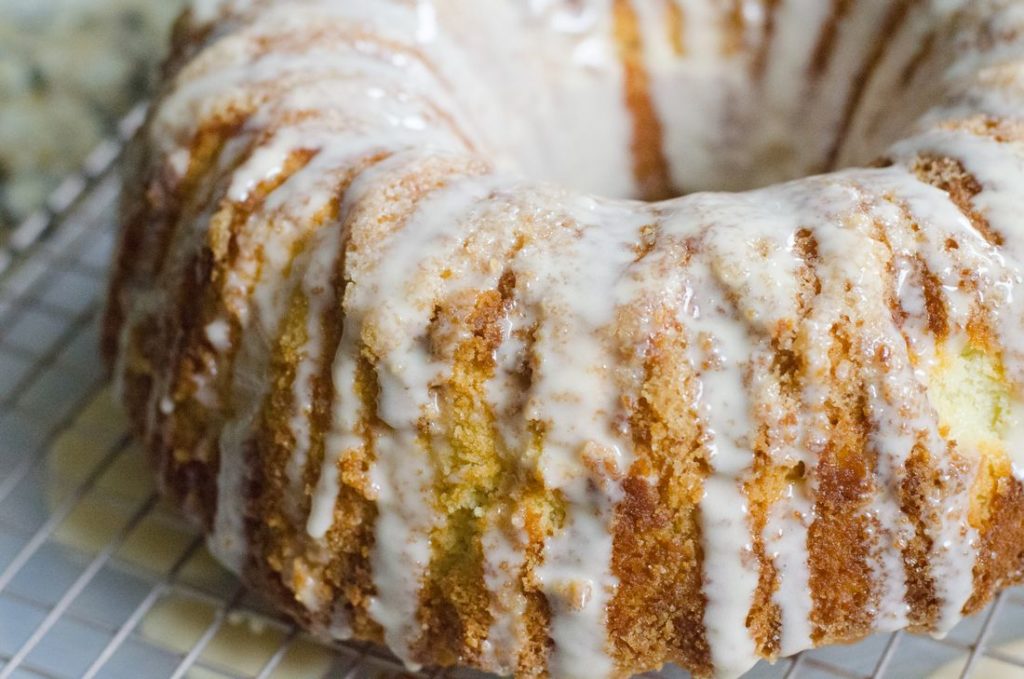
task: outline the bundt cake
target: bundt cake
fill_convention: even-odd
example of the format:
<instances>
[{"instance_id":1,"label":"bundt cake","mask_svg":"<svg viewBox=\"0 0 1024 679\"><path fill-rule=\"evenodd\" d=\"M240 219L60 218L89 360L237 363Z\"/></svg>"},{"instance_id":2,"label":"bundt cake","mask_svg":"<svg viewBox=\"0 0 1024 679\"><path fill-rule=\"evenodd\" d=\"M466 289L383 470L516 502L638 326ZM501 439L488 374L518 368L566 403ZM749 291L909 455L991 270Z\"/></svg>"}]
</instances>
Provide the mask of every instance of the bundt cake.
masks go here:
<instances>
[{"instance_id":1,"label":"bundt cake","mask_svg":"<svg viewBox=\"0 0 1024 679\"><path fill-rule=\"evenodd\" d=\"M121 241L105 321L105 347L128 411L157 468L163 491L207 529L212 553L306 627L324 636L383 642L410 666L460 664L524 677L621 677L674 662L698 676L741 674L755 662L901 627L940 636L1024 572L1024 234L1024 1L998 0L197 0L179 21L161 92L129 156Z\"/></svg>"}]
</instances>

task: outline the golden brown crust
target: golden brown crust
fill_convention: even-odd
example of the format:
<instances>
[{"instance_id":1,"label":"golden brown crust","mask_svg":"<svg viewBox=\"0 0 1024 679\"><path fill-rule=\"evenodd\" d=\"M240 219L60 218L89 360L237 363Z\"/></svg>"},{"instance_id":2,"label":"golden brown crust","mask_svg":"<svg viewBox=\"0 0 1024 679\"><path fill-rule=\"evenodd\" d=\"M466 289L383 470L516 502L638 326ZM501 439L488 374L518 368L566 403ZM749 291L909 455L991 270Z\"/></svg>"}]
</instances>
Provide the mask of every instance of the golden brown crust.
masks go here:
<instances>
[{"instance_id":1,"label":"golden brown crust","mask_svg":"<svg viewBox=\"0 0 1024 679\"><path fill-rule=\"evenodd\" d=\"M936 486L941 485L940 473L926 448L918 444L914 449L906 464L906 474L901 487L902 500L901 511L914 525L914 536L904 550L903 558L907 581L907 592L906 599L909 606L908 620L913 631L927 632L939 615L939 601L929 563L929 556L933 547L933 541L927 532L926 520L930 498Z\"/></svg>"},{"instance_id":2,"label":"golden brown crust","mask_svg":"<svg viewBox=\"0 0 1024 679\"><path fill-rule=\"evenodd\" d=\"M722 53L728 57L742 52L746 46L746 34L747 24L745 16L744 0L731 0L731 2L725 3L727 7L724 14L723 21L724 27L722 31Z\"/></svg>"},{"instance_id":3,"label":"golden brown crust","mask_svg":"<svg viewBox=\"0 0 1024 679\"><path fill-rule=\"evenodd\" d=\"M297 499L283 474L296 447L287 414L295 411L295 371L309 338L306 330L311 310L302 291L296 288L289 313L285 319L271 366L271 389L261 413L262 423L255 440L258 462L252 465L254 490L250 496L248 529L252 554L248 576L259 582L273 581L290 593L299 589L295 579L327 583L328 590L316 592L319 597L338 600L338 609L344 609L353 629L366 638L379 638L379 627L370 620L365 608L374 589L370 583L367 545L372 543L372 530L375 508L364 477L372 449L364 433L365 450L339 455L339 513L343 515L328 538L333 547L331 558L325 560L309 553L303 530L297 530L295 515L306 516L310 510L310 498L322 464L333 399L332 360L340 341L343 318L339 304L328 304L317 321L322 337L322 354L310 358L319 366L312 380L308 415L310 423L307 461L303 474L305 486ZM337 200L318 219L325 223L339 219L340 206L355 176L389 157L384 152L370 155L356 164L338 183ZM331 283L335 300L344 298L344 258L346 242L342 242L335 256ZM373 412L373 397L370 393L366 412ZM329 626L329 619L314 621L321 627ZM372 379L363 367L362 380Z\"/></svg>"},{"instance_id":4,"label":"golden brown crust","mask_svg":"<svg viewBox=\"0 0 1024 679\"><path fill-rule=\"evenodd\" d=\"M858 365L860 349L851 345L851 339L843 327L833 327L834 342L830 351L832 375L828 377L830 392L826 406L830 426L829 439L820 455L816 471L818 485L814 521L809 529L808 540L811 589L814 603L811 618L815 626L814 637L816 644L865 637L871 631L873 602L877 600L877 585L869 560L871 521L865 513L872 497L874 460L868 442L870 426L864 385L859 382L855 368L845 380L838 369L845 361Z\"/></svg>"},{"instance_id":5,"label":"golden brown crust","mask_svg":"<svg viewBox=\"0 0 1024 679\"><path fill-rule=\"evenodd\" d=\"M680 193L673 186L668 162L665 155L662 125L652 99L651 87L643 53L643 39L638 18L630 0L614 0L614 34L625 73L626 104L632 116L632 150L634 175L638 186L638 194L642 199L651 201L669 198Z\"/></svg>"},{"instance_id":6,"label":"golden brown crust","mask_svg":"<svg viewBox=\"0 0 1024 679\"><path fill-rule=\"evenodd\" d=\"M981 531L978 562L975 568L975 591L963 610L965 614L976 613L985 607L996 593L1007 587L1021 583L1024 579L1024 551L1020 548L1024 541L1024 485L1010 474L1005 465L993 482L989 518Z\"/></svg>"},{"instance_id":7,"label":"golden brown crust","mask_svg":"<svg viewBox=\"0 0 1024 679\"><path fill-rule=\"evenodd\" d=\"M686 29L686 17L684 11L677 0L664 0L666 16L665 23L665 27L672 50L675 56L682 57L686 55L687 51L687 47L684 36Z\"/></svg>"},{"instance_id":8,"label":"golden brown crust","mask_svg":"<svg viewBox=\"0 0 1024 679\"><path fill-rule=\"evenodd\" d=\"M445 517L445 524L435 530L432 536L433 554L425 585L420 596L420 622L424 630L419 653L426 659L440 658L443 664L478 664L492 621L490 610L490 596L484 580L484 561L482 534L485 527L483 516L509 496L514 487L515 473L506 451L502 450L486 398L485 383L494 373L494 352L502 339L499 327L510 292L507 284L504 289L481 293L469 309L447 308L434 311L437 326L466 324L473 334L456 349L451 377L443 392L441 403L447 421L448 443L442 450L432 450L436 476L435 489L439 513ZM465 319L444 319L449 314L465 314Z\"/></svg>"},{"instance_id":9,"label":"golden brown crust","mask_svg":"<svg viewBox=\"0 0 1024 679\"><path fill-rule=\"evenodd\" d=\"M920 180L946 192L954 203L970 220L972 224L989 243L998 246L1003 243L1002 235L994 231L986 218L974 207L973 199L983 190L980 182L968 171L960 160L946 156L922 155L917 158L911 168Z\"/></svg>"},{"instance_id":10,"label":"golden brown crust","mask_svg":"<svg viewBox=\"0 0 1024 679\"><path fill-rule=\"evenodd\" d=\"M809 74L812 81L820 78L827 72L836 49L840 31L841 24L854 7L856 0L831 0L831 11L822 29L812 54L809 70Z\"/></svg>"},{"instance_id":11,"label":"golden brown crust","mask_svg":"<svg viewBox=\"0 0 1024 679\"><path fill-rule=\"evenodd\" d=\"M383 639L383 632L380 626L369 614L370 599L375 594L370 556L375 540L374 526L379 513L371 491L368 476L374 453L372 429L380 424L376 417L374 405L378 389L377 378L369 358L363 356L357 367L357 390L362 406L361 434L364 447L362 451L354 450L347 451L338 459L340 486L334 509L334 520L326 538L331 555L324 574L325 579L340 596L341 607L346 613L354 636L380 643ZM312 464L317 466L321 463L324 449L322 443L318 448L321 454L311 457Z\"/></svg>"},{"instance_id":12,"label":"golden brown crust","mask_svg":"<svg viewBox=\"0 0 1024 679\"><path fill-rule=\"evenodd\" d=\"M909 87L918 75L922 67L932 59L934 50L938 41L937 37L937 32L931 30L919 43L918 49L902 69L899 80L901 87Z\"/></svg>"},{"instance_id":13,"label":"golden brown crust","mask_svg":"<svg viewBox=\"0 0 1024 679\"><path fill-rule=\"evenodd\" d=\"M625 668L658 666L667 657L701 675L711 672L711 661L703 627L704 607L699 509L703 479L708 472L706 452L700 441L701 433L692 410L694 379L692 368L675 360L687 343L684 330L666 309L657 323L664 330L651 340L644 367L645 377L641 391L630 407L630 421L637 458L623 483L625 496L617 510L612 568L620 584L608 611L608 624L616 655Z\"/></svg>"},{"instance_id":14,"label":"golden brown crust","mask_svg":"<svg viewBox=\"0 0 1024 679\"><path fill-rule=\"evenodd\" d=\"M759 563L759 580L750 613L747 620L747 626L757 644L758 652L762 657L773 659L777 657L781 648L782 613L781 608L774 598L778 585L779 574L772 559L766 549L763 537L770 508L783 497L790 485L799 480L802 469L798 467L787 469L771 465L765 454L759 453L756 458L753 472L755 476L745 489L750 501L751 528L754 536L753 552Z\"/></svg>"}]
</instances>

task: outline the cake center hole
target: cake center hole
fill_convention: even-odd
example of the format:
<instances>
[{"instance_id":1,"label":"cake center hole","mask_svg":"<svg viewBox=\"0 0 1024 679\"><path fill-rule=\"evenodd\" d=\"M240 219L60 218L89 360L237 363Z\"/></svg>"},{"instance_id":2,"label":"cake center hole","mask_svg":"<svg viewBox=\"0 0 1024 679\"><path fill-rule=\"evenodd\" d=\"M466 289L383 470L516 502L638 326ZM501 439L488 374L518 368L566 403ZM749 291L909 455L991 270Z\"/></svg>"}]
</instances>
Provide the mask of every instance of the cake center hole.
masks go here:
<instances>
[{"instance_id":1,"label":"cake center hole","mask_svg":"<svg viewBox=\"0 0 1024 679\"><path fill-rule=\"evenodd\" d=\"M920 29L906 30L907 13L890 0L866 0L857 4L856 16L831 16L834 3L823 3L808 16L776 16L769 35L766 26L755 23L743 26L743 34L730 35L737 27L704 25L702 35L690 35L685 26L653 25L629 10L613 12L612 41L588 43L593 36L583 31L564 52L556 39L551 54L572 56L543 63L544 86L525 91L513 87L498 95L504 113L497 131L519 168L532 177L607 197L658 200L700 191L743 191L841 168L868 165L883 155L890 144L905 136L916 118L935 104L932 86L945 59L940 52L919 55Z\"/></svg>"}]
</instances>

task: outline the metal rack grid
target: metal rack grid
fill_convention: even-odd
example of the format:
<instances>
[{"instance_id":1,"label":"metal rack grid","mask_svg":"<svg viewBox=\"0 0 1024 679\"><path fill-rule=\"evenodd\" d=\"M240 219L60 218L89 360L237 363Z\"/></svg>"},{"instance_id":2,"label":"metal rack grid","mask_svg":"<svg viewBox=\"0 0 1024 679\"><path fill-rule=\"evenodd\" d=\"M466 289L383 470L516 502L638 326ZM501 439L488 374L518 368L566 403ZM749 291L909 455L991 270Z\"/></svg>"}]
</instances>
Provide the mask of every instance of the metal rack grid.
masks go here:
<instances>
[{"instance_id":1,"label":"metal rack grid","mask_svg":"<svg viewBox=\"0 0 1024 679\"><path fill-rule=\"evenodd\" d=\"M433 678L482 676L461 670L409 673L384 651L364 644L321 646L271 611L210 559L193 529L158 499L142 455L127 434L125 423L112 404L95 348L106 268L116 233L117 166L124 144L145 117L141 106L124 119L117 136L103 143L88 159L81 173L68 178L51 197L46 207L16 230L0 254L0 679L160 677L207 679L420 676ZM821 649L755 668L749 677L805 678L922 677L1024 677L1024 588L1004 593L985 613L964 622L943 641L899 633L874 637L854 646ZM666 669L660 676L683 674Z\"/></svg>"}]
</instances>

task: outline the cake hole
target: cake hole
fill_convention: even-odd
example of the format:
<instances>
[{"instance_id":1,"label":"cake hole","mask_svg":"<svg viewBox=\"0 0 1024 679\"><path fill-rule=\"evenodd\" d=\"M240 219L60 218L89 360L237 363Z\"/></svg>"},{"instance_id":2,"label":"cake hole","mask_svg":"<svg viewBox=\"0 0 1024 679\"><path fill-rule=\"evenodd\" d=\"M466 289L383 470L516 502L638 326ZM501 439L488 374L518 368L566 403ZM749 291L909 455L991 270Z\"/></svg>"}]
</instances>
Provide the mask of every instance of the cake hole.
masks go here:
<instances>
[{"instance_id":1,"label":"cake hole","mask_svg":"<svg viewBox=\"0 0 1024 679\"><path fill-rule=\"evenodd\" d=\"M616 4L608 43L587 41L588 3L570 4L536 18L538 25L579 25L579 35L563 45L555 41L543 65L544 87L528 91L508 86L524 56L490 44L475 64L486 82L502 83L492 95L501 116L479 116L486 133L514 168L530 177L605 197L652 200L702 191L743 191L844 167L870 165L909 130L940 94L928 79L950 57L940 44L922 55L920 26L906 31L911 14L907 3L887 0L861 0L838 31L825 10L801 21L778 24L763 52L755 42L738 50L728 25L699 25L703 35L691 35L698 25L665 15L662 24L687 33L679 37L670 30L652 30L630 3ZM761 38L763 17L743 17L742 33ZM915 65L910 83L903 77L911 61Z\"/></svg>"}]
</instances>

